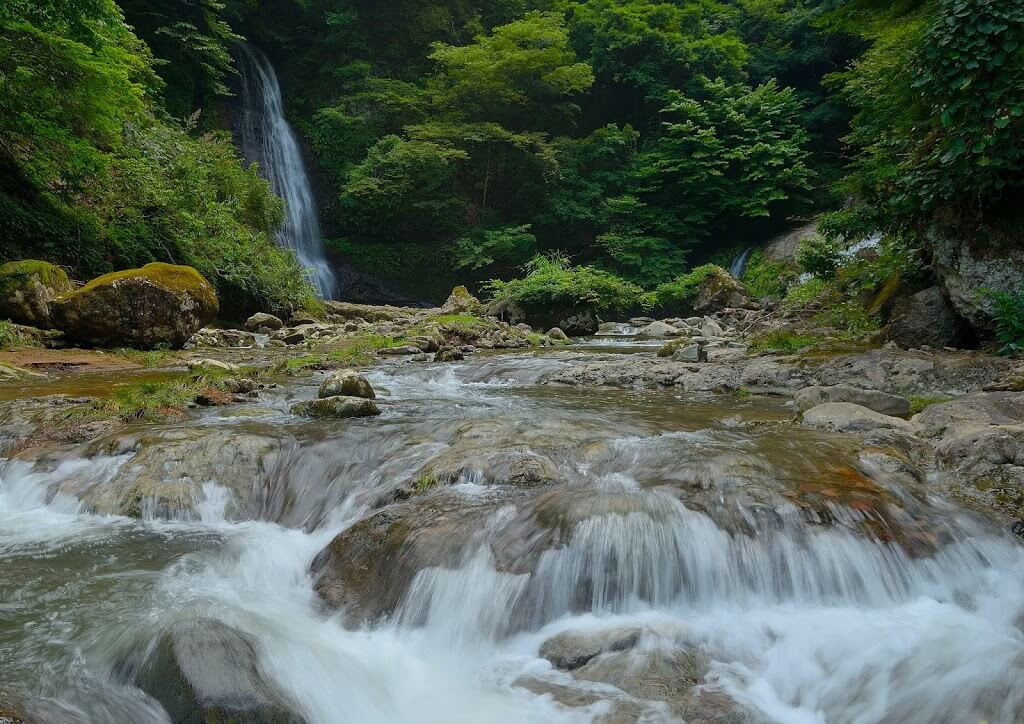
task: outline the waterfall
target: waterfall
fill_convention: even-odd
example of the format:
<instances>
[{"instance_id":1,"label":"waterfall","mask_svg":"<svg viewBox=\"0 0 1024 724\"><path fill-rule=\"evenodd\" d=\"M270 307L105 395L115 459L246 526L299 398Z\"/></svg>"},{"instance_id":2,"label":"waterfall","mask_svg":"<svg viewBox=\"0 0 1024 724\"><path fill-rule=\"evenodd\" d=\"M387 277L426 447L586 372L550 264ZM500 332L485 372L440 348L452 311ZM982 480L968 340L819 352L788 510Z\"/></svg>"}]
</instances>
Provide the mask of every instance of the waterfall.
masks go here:
<instances>
[{"instance_id":1,"label":"waterfall","mask_svg":"<svg viewBox=\"0 0 1024 724\"><path fill-rule=\"evenodd\" d=\"M337 291L335 277L325 258L320 232L317 206L296 136L285 117L280 86L275 72L268 58L256 48L243 44L241 48L241 64L243 113L242 122L242 150L247 161L258 163L260 175L271 183L274 192L286 202L286 217L278 236L281 245L293 251L321 298L333 298Z\"/></svg>"},{"instance_id":2,"label":"waterfall","mask_svg":"<svg viewBox=\"0 0 1024 724\"><path fill-rule=\"evenodd\" d=\"M748 247L736 256L731 262L729 272L737 279L741 277L746 267L750 257L753 251L753 247Z\"/></svg>"}]
</instances>

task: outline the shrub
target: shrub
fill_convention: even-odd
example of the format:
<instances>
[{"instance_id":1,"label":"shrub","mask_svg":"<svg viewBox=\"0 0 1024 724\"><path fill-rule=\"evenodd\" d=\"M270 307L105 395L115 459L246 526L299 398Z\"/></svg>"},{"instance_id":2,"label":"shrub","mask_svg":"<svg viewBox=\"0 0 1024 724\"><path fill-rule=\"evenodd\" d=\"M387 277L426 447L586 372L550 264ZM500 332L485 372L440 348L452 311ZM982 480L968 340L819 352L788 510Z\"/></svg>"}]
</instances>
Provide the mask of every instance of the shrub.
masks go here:
<instances>
[{"instance_id":1,"label":"shrub","mask_svg":"<svg viewBox=\"0 0 1024 724\"><path fill-rule=\"evenodd\" d=\"M789 287L786 293L785 300L787 306L797 308L805 306L820 299L828 291L828 283L817 276L800 283Z\"/></svg>"},{"instance_id":2,"label":"shrub","mask_svg":"<svg viewBox=\"0 0 1024 724\"><path fill-rule=\"evenodd\" d=\"M702 285L709 277L719 274L729 274L722 267L712 264L706 264L696 268L672 281L659 285L655 291L655 296L659 305L665 307L684 307L690 305L700 290Z\"/></svg>"},{"instance_id":3,"label":"shrub","mask_svg":"<svg viewBox=\"0 0 1024 724\"><path fill-rule=\"evenodd\" d=\"M789 354L797 352L812 346L817 342L817 338L810 335L800 334L785 330L778 330L754 337L749 345L748 350L755 353L770 352Z\"/></svg>"},{"instance_id":4,"label":"shrub","mask_svg":"<svg viewBox=\"0 0 1024 724\"><path fill-rule=\"evenodd\" d=\"M587 306L599 312L608 310L625 311L638 306L644 306L647 300L641 288L609 272L587 266L571 266L567 257L556 255L537 256L526 265L527 276L506 281L494 279L485 284L484 289L494 302L503 302L526 308L570 307Z\"/></svg>"},{"instance_id":5,"label":"shrub","mask_svg":"<svg viewBox=\"0 0 1024 724\"><path fill-rule=\"evenodd\" d=\"M1024 285L1017 292L1013 293L990 290L983 290L983 294L993 301L993 316L995 323L997 340L1001 343L1000 353L1007 355L1017 355L1024 351Z\"/></svg>"},{"instance_id":6,"label":"shrub","mask_svg":"<svg viewBox=\"0 0 1024 724\"><path fill-rule=\"evenodd\" d=\"M789 285L795 279L795 274L782 263L765 261L762 250L758 249L752 253L741 276L741 280L751 295L756 298L781 298L785 296Z\"/></svg>"},{"instance_id":7,"label":"shrub","mask_svg":"<svg viewBox=\"0 0 1024 724\"><path fill-rule=\"evenodd\" d=\"M801 268L807 272L826 279L834 277L842 261L842 249L837 241L820 237L811 237L801 241L796 254L796 259Z\"/></svg>"}]
</instances>

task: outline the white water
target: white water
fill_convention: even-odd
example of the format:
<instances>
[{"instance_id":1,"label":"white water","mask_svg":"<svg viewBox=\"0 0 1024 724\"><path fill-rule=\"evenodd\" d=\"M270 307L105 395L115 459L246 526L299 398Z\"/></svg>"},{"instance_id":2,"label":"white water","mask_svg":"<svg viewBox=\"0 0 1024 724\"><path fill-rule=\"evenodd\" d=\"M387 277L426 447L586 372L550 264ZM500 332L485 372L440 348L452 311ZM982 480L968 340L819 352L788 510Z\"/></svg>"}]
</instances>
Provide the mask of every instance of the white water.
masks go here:
<instances>
[{"instance_id":1,"label":"white water","mask_svg":"<svg viewBox=\"0 0 1024 724\"><path fill-rule=\"evenodd\" d=\"M53 498L48 491L72 478L94 485L116 472L124 458L68 459L48 472L32 472L21 462L0 465L0 565L14 565L9 584L0 583L0 611L25 620L14 646L0 636L0 672L24 666L49 697L39 708L44 722L165 722L160 707L134 690L113 687L105 672L130 643L147 640L174 621L215 617L254 640L262 674L282 699L311 724L590 722L628 696L607 685L576 681L537 656L542 642L561 631L639 628L643 635L631 658L689 646L710 660L709 685L732 696L757 720L795 724L899 722L1016 722L1024 711L1024 552L1019 545L937 501L948 538L932 555L912 556L898 547L853 533L855 514L843 525L810 527L794 506L779 502L770 521L739 504L754 530L730 533L662 488L649 487L649 478L738 449L753 463L757 441L718 429L625 429L607 412L566 407L563 397L525 397L540 361L524 357L522 375L510 374L511 363L378 370L371 377L405 408L336 430L335 458L367 460L382 472L376 477L358 466L341 474L367 488L414 474L423 460L445 446L448 428L473 418L507 425L554 420L602 430L605 454L565 463L593 486L570 490L599 514L584 518L567 544L546 551L532 574L500 572L490 547L518 518L516 505L497 507L467 542L461 556L417 574L392 618L364 628L322 610L308 572L312 559L332 538L370 510L350 494L310 531L267 522L225 520L226 491L212 482L203 485L199 522L138 521L84 514L68 496ZM522 686L525 677L588 692L598 699L587 706L568 707ZM313 496L333 480L310 449L298 473ZM647 700L643 722L676 721L662 703ZM380 449L358 450L350 436L370 432L383 441ZM488 486L465 482L451 491L477 499ZM92 562L84 573L71 572L82 559ZM114 593L91 590L107 580ZM771 465L755 468L768 481Z\"/></svg>"},{"instance_id":2,"label":"white water","mask_svg":"<svg viewBox=\"0 0 1024 724\"><path fill-rule=\"evenodd\" d=\"M285 201L286 219L278 235L279 243L293 251L322 298L334 298L338 291L335 277L324 255L316 203L296 135L285 117L281 90L275 71L268 58L258 49L242 43L240 47L243 103L242 146L247 161L257 163L260 175L269 181L275 193Z\"/></svg>"}]
</instances>

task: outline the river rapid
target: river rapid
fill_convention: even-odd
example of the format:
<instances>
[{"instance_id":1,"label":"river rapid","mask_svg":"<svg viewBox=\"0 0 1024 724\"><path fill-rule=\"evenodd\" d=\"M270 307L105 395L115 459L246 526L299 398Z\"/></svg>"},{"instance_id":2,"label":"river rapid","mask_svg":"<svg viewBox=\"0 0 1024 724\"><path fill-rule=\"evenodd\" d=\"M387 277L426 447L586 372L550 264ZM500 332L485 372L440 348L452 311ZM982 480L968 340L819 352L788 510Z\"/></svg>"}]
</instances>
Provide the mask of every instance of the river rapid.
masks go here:
<instances>
[{"instance_id":1,"label":"river rapid","mask_svg":"<svg viewBox=\"0 0 1024 724\"><path fill-rule=\"evenodd\" d=\"M455 364L391 363L368 373L384 412L377 418L313 423L287 414L290 401L312 397L320 377L284 386L247 409L198 411L182 426L204 430L272 431L286 439L251 483L256 503L240 507L230 486L209 478L188 512L143 507L140 519L91 513L80 491L101 489L137 453L74 448L0 463L0 691L12 692L41 723L201 721L156 697L142 674L169 632L196 621L213 622L250 646L250 675L285 714L236 721L390 723L751 721L756 722L1014 722L1024 720L1024 548L1013 538L866 451L856 439L792 426L792 412L777 399L544 386L543 377L608 349L607 340L595 351L485 355ZM326 563L322 551L381 507L412 518L402 552L384 550ZM344 589L349 578L324 583L333 566L344 573L367 559L376 584L357 594ZM568 631L577 640L605 642L585 656L551 654ZM204 661L216 670L216 641L204 640ZM527 484L506 474L527 458ZM230 680L231 654L213 675Z\"/></svg>"}]
</instances>

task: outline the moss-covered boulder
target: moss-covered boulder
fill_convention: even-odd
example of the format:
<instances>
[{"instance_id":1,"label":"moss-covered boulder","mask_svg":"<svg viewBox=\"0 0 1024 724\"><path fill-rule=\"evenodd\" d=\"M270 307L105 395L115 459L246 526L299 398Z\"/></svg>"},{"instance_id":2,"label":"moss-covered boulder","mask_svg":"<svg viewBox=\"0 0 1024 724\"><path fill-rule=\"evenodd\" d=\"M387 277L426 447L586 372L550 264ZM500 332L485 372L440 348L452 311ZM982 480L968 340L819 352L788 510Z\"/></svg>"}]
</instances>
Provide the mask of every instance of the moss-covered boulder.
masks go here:
<instances>
[{"instance_id":1,"label":"moss-covered boulder","mask_svg":"<svg viewBox=\"0 0 1024 724\"><path fill-rule=\"evenodd\" d=\"M22 260L3 264L0 268L0 317L4 317L18 323L39 327L49 326L50 304L53 299L74 289L73 284L66 273L60 268L47 262L38 260Z\"/></svg>"},{"instance_id":2,"label":"moss-covered boulder","mask_svg":"<svg viewBox=\"0 0 1024 724\"><path fill-rule=\"evenodd\" d=\"M162 347L180 348L202 327L215 317L220 306L213 286L193 268L153 262L141 268L110 273L94 279L78 290L60 296L51 303L51 324L64 332L69 339L84 344L103 347L131 347L139 349L150 349Z\"/></svg>"},{"instance_id":3,"label":"moss-covered boulder","mask_svg":"<svg viewBox=\"0 0 1024 724\"><path fill-rule=\"evenodd\" d=\"M723 269L718 268L712 273L706 275L701 281L698 289L691 303L692 310L697 314L711 314L727 308L745 307L749 302L745 289L741 283Z\"/></svg>"},{"instance_id":4,"label":"moss-covered boulder","mask_svg":"<svg viewBox=\"0 0 1024 724\"><path fill-rule=\"evenodd\" d=\"M472 295L465 286L456 286L452 291L445 303L441 308L441 311L446 314L471 314L476 315L481 314L483 310L483 306L479 299Z\"/></svg>"}]
</instances>

